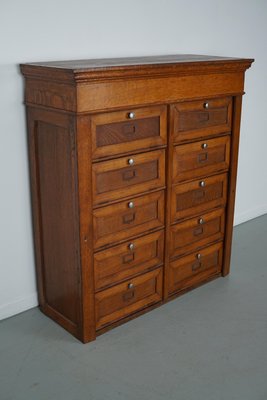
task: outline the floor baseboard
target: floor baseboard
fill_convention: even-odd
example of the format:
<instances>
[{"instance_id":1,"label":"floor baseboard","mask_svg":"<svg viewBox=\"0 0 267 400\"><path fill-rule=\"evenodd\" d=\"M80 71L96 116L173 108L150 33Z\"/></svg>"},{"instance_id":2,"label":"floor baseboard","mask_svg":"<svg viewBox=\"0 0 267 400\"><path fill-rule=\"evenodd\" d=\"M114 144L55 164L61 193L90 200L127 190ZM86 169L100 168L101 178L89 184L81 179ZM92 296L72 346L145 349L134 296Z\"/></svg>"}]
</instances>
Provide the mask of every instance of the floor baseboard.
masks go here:
<instances>
[{"instance_id":1,"label":"floor baseboard","mask_svg":"<svg viewBox=\"0 0 267 400\"><path fill-rule=\"evenodd\" d=\"M247 211L242 213L238 213L235 215L234 222L234 226L244 223L250 220L258 217L263 215L267 213L267 204L265 204L263 205L258 207Z\"/></svg>"},{"instance_id":2,"label":"floor baseboard","mask_svg":"<svg viewBox=\"0 0 267 400\"><path fill-rule=\"evenodd\" d=\"M35 292L27 296L16 300L10 303L4 304L0 306L0 320L7 318L25 311L38 305L38 301L37 292Z\"/></svg>"}]
</instances>

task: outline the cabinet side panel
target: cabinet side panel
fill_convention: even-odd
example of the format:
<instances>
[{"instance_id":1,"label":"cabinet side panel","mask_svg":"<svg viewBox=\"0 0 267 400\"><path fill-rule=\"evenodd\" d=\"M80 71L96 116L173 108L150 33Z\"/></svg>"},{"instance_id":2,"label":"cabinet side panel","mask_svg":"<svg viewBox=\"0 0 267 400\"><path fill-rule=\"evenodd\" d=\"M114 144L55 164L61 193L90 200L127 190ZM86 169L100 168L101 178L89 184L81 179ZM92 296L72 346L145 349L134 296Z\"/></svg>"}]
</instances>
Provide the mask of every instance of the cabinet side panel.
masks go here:
<instances>
[{"instance_id":1,"label":"cabinet side panel","mask_svg":"<svg viewBox=\"0 0 267 400\"><path fill-rule=\"evenodd\" d=\"M75 144L74 131L68 127L68 121L62 120L66 117L56 117L43 112L33 111L30 118L30 151L35 153L32 158L31 168L32 179L36 182L32 186L33 192L33 201L36 201L34 219L36 242L40 243L36 250L40 253L36 257L38 265L37 267L39 287L41 291L40 301L43 311L73 333L77 335L77 326L79 322L79 253L77 241L77 215L75 198L76 190Z\"/></svg>"},{"instance_id":2,"label":"cabinet side panel","mask_svg":"<svg viewBox=\"0 0 267 400\"><path fill-rule=\"evenodd\" d=\"M224 248L224 259L223 264L222 275L225 276L229 274L230 270L231 253L232 241L233 228L234 212L235 205L236 187L237 174L238 162L238 156L240 133L240 124L241 114L242 100L242 96L234 96L233 107L232 134L231 147L231 156L229 176L228 197L226 219L225 241Z\"/></svg>"}]
</instances>

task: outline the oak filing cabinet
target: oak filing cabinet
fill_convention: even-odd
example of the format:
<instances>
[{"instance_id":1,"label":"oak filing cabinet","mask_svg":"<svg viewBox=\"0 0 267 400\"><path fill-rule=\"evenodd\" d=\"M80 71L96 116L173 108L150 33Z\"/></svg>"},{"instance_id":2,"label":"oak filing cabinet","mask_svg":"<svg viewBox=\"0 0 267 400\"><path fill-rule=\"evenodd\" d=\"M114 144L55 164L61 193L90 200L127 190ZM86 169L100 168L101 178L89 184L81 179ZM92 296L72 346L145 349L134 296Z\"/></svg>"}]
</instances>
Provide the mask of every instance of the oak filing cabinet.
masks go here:
<instances>
[{"instance_id":1,"label":"oak filing cabinet","mask_svg":"<svg viewBox=\"0 0 267 400\"><path fill-rule=\"evenodd\" d=\"M254 60L190 55L53 62L20 65L25 79L25 99L27 112L34 229L39 298L41 310L82 341L86 343L105 331L212 279L229 274L238 152L241 104L244 87L244 74Z\"/></svg>"}]
</instances>

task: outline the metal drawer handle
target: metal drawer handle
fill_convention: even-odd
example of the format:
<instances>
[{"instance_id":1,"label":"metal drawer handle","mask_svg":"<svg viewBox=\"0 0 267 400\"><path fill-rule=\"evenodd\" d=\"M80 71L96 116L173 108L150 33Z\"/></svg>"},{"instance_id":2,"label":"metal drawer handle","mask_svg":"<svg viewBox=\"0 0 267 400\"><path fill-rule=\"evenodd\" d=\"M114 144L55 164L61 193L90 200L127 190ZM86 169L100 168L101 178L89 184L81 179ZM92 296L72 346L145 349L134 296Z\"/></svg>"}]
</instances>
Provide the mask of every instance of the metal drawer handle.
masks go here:
<instances>
[{"instance_id":1,"label":"metal drawer handle","mask_svg":"<svg viewBox=\"0 0 267 400\"><path fill-rule=\"evenodd\" d=\"M134 253L129 253L131 254L125 254L122 258L122 263L124 264L128 264L132 262L133 260L134 262Z\"/></svg>"},{"instance_id":2,"label":"metal drawer handle","mask_svg":"<svg viewBox=\"0 0 267 400\"><path fill-rule=\"evenodd\" d=\"M198 236L202 234L203 234L203 227L199 227L195 228L193 232L194 236Z\"/></svg>"},{"instance_id":3,"label":"metal drawer handle","mask_svg":"<svg viewBox=\"0 0 267 400\"><path fill-rule=\"evenodd\" d=\"M206 153L202 153L198 154L198 162L201 163L208 161L208 152L204 152Z\"/></svg>"},{"instance_id":4,"label":"metal drawer handle","mask_svg":"<svg viewBox=\"0 0 267 400\"><path fill-rule=\"evenodd\" d=\"M206 185L205 181L200 181L199 186L201 187L205 187Z\"/></svg>"},{"instance_id":5,"label":"metal drawer handle","mask_svg":"<svg viewBox=\"0 0 267 400\"><path fill-rule=\"evenodd\" d=\"M128 204L128 208L132 208L130 209L134 208L134 202L130 201Z\"/></svg>"},{"instance_id":6,"label":"metal drawer handle","mask_svg":"<svg viewBox=\"0 0 267 400\"><path fill-rule=\"evenodd\" d=\"M209 103L207 102L206 101L203 105L204 108L207 109L209 108Z\"/></svg>"},{"instance_id":7,"label":"metal drawer handle","mask_svg":"<svg viewBox=\"0 0 267 400\"><path fill-rule=\"evenodd\" d=\"M131 135L135 133L136 129L136 127L134 123L128 123L124 125L123 128L123 133L126 135Z\"/></svg>"},{"instance_id":8,"label":"metal drawer handle","mask_svg":"<svg viewBox=\"0 0 267 400\"><path fill-rule=\"evenodd\" d=\"M123 218L123 223L126 224L130 224L130 223L134 222L135 218L135 213L131 213L131 214L124 215Z\"/></svg>"},{"instance_id":9,"label":"metal drawer handle","mask_svg":"<svg viewBox=\"0 0 267 400\"><path fill-rule=\"evenodd\" d=\"M193 272L201 268L202 265L201 262L198 261L196 262L193 264L192 263L191 269L192 267L192 272Z\"/></svg>"},{"instance_id":10,"label":"metal drawer handle","mask_svg":"<svg viewBox=\"0 0 267 400\"><path fill-rule=\"evenodd\" d=\"M202 259L202 255L203 254L199 253L197 254L196 255L197 260L193 265L192 263L192 268L191 266L193 272L201 268L202 266L202 262L200 260Z\"/></svg>"},{"instance_id":11,"label":"metal drawer handle","mask_svg":"<svg viewBox=\"0 0 267 400\"><path fill-rule=\"evenodd\" d=\"M136 171L137 170L130 170L126 171L123 171L122 175L122 179L125 181L128 181L133 179L137 176Z\"/></svg>"},{"instance_id":12,"label":"metal drawer handle","mask_svg":"<svg viewBox=\"0 0 267 400\"><path fill-rule=\"evenodd\" d=\"M131 166L135 165L133 164L135 163L133 158L129 158L131 159L128 159L128 164Z\"/></svg>"},{"instance_id":13,"label":"metal drawer handle","mask_svg":"<svg viewBox=\"0 0 267 400\"><path fill-rule=\"evenodd\" d=\"M134 243L130 243L129 246L128 246L131 251L133 251L135 247Z\"/></svg>"},{"instance_id":14,"label":"metal drawer handle","mask_svg":"<svg viewBox=\"0 0 267 400\"><path fill-rule=\"evenodd\" d=\"M129 291L128 291L123 294L123 301L128 301L132 300L135 296L135 291L133 290Z\"/></svg>"},{"instance_id":15,"label":"metal drawer handle","mask_svg":"<svg viewBox=\"0 0 267 400\"><path fill-rule=\"evenodd\" d=\"M129 120L130 119L134 119L135 117L135 113L133 112L129 112L128 115Z\"/></svg>"},{"instance_id":16,"label":"metal drawer handle","mask_svg":"<svg viewBox=\"0 0 267 400\"><path fill-rule=\"evenodd\" d=\"M134 288L134 284L133 283L129 283L128 285L128 289L133 289Z\"/></svg>"}]
</instances>

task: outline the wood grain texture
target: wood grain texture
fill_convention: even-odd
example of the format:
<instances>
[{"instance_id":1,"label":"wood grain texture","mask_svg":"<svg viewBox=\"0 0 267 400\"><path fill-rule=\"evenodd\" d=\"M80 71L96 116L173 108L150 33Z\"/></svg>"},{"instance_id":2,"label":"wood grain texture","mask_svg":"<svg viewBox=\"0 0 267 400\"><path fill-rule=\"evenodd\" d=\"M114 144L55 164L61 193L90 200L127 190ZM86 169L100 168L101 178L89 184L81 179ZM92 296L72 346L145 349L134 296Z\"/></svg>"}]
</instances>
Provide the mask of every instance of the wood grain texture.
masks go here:
<instances>
[{"instance_id":1,"label":"wood grain texture","mask_svg":"<svg viewBox=\"0 0 267 400\"><path fill-rule=\"evenodd\" d=\"M173 164L173 183L181 182L186 180L198 178L202 176L213 174L228 170L230 158L230 137L227 136L195 142L174 147Z\"/></svg>"},{"instance_id":2,"label":"wood grain texture","mask_svg":"<svg viewBox=\"0 0 267 400\"><path fill-rule=\"evenodd\" d=\"M77 213L76 178L75 132L73 119L61 114L33 109L28 109L29 149L31 164L32 195L37 273L40 306L43 310L73 334L79 337L80 311L79 299L80 295L79 277L80 271L78 227ZM62 286L62 275L66 277Z\"/></svg>"},{"instance_id":3,"label":"wood grain texture","mask_svg":"<svg viewBox=\"0 0 267 400\"><path fill-rule=\"evenodd\" d=\"M94 159L110 156L131 151L131 152L142 149L148 149L166 144L167 138L167 129L166 106L154 106L156 107L137 108L139 109L131 108L127 110L92 115L91 120L91 126L90 133L92 136L92 155ZM134 113L134 118L130 120L129 113Z\"/></svg>"},{"instance_id":4,"label":"wood grain texture","mask_svg":"<svg viewBox=\"0 0 267 400\"><path fill-rule=\"evenodd\" d=\"M171 105L168 108L168 146L166 150L166 189L165 212L165 240L164 269L163 292L163 297L164 301L167 301L169 297L168 283L169 281L169 272L170 250L170 228L172 221L171 209L172 199L172 194L173 164L173 152L174 154L173 145L173 130L170 128L173 124L173 114L171 111Z\"/></svg>"},{"instance_id":5,"label":"wood grain texture","mask_svg":"<svg viewBox=\"0 0 267 400\"><path fill-rule=\"evenodd\" d=\"M141 237L99 252L95 253L94 258L94 270L95 286L96 290L102 289L113 284L118 283L123 280L128 279L138 274L143 273L152 268L163 264L164 246L164 231L160 231L151 234L145 235Z\"/></svg>"},{"instance_id":6,"label":"wood grain texture","mask_svg":"<svg viewBox=\"0 0 267 400\"><path fill-rule=\"evenodd\" d=\"M34 238L34 245L35 261L36 275L38 294L38 299L40 307L44 306L45 302L45 285L43 272L42 259L42 243L41 236L42 228L41 224L40 207L39 184L38 180L37 157L36 150L35 127L35 122L38 118L37 113L28 106L26 110L27 114L27 126L28 146L28 150L30 173L31 196L32 219Z\"/></svg>"},{"instance_id":7,"label":"wood grain texture","mask_svg":"<svg viewBox=\"0 0 267 400\"><path fill-rule=\"evenodd\" d=\"M227 173L213 176L194 181L173 186L172 195L171 211L172 215L172 223L180 219L200 214L208 210L225 205L227 200ZM205 183L205 187L201 187L201 182Z\"/></svg>"},{"instance_id":8,"label":"wood grain texture","mask_svg":"<svg viewBox=\"0 0 267 400\"><path fill-rule=\"evenodd\" d=\"M64 84L56 82L44 81L37 80L33 79L28 79L25 92L25 98L27 103L33 105L46 106L51 108L72 111L76 110L77 106L77 100L75 87L72 85Z\"/></svg>"},{"instance_id":9,"label":"wood grain texture","mask_svg":"<svg viewBox=\"0 0 267 400\"><path fill-rule=\"evenodd\" d=\"M78 116L76 122L77 137L78 179L76 183L78 188L79 204L79 227L80 249L82 267L81 274L81 297L80 299L82 318L80 326L80 338L85 343L94 340L96 336L95 329L95 314L94 281L93 248L93 239L94 235L93 228L93 217L92 213L93 203L92 185L90 183L90 178L92 173L91 146L91 138L88 134L87 129L90 118L83 116Z\"/></svg>"},{"instance_id":10,"label":"wood grain texture","mask_svg":"<svg viewBox=\"0 0 267 400\"><path fill-rule=\"evenodd\" d=\"M142 275L103 291L97 293L95 298L96 304L96 330L110 323L120 319L138 310L146 307L154 303L161 301L162 297L162 269L160 268Z\"/></svg>"},{"instance_id":11,"label":"wood grain texture","mask_svg":"<svg viewBox=\"0 0 267 400\"><path fill-rule=\"evenodd\" d=\"M170 262L169 294L171 294L185 288L195 284L195 283L205 279L209 276L217 274L221 272L222 264L222 243L218 243L211 246L201 249L197 253L193 253L185 257L180 258L174 261Z\"/></svg>"},{"instance_id":12,"label":"wood grain texture","mask_svg":"<svg viewBox=\"0 0 267 400\"><path fill-rule=\"evenodd\" d=\"M240 135L240 124L242 101L242 96L238 96L234 98L233 124L232 129L231 156L231 164L229 176L228 197L227 207L226 226L225 244L224 249L223 272L223 276L229 275L230 268L231 252L233 227L234 213L236 186L237 173L238 161L239 139Z\"/></svg>"},{"instance_id":13,"label":"wood grain texture","mask_svg":"<svg viewBox=\"0 0 267 400\"><path fill-rule=\"evenodd\" d=\"M224 63L228 62L232 63L235 68L237 63L247 63L253 60L230 57L226 57L207 55L183 54L173 54L171 55L158 55L152 56L113 58L92 59L78 60L52 61L23 64L25 66L32 67L30 66L58 69L79 71L111 69L115 67L121 67L122 71L127 70L127 66L132 67L136 67L136 70L140 66L156 67L170 64L175 67L177 67L181 64L186 64L186 68L189 67L188 63L195 64L200 64L204 62L208 64L204 66L213 64L221 69L223 68Z\"/></svg>"},{"instance_id":14,"label":"wood grain texture","mask_svg":"<svg viewBox=\"0 0 267 400\"><path fill-rule=\"evenodd\" d=\"M173 124L172 126L175 143L183 141L191 140L203 137L214 136L214 135L231 131L232 103L232 97L221 97L223 98L205 99L189 102L182 102L172 106L173 120Z\"/></svg>"},{"instance_id":15,"label":"wood grain texture","mask_svg":"<svg viewBox=\"0 0 267 400\"><path fill-rule=\"evenodd\" d=\"M83 82L115 79L138 78L145 77L143 78L153 77L179 75L199 75L207 74L239 72L244 73L246 69L250 67L253 59L234 58L202 55L178 54L172 55L141 57L134 57L106 59L55 61L37 63L21 64L21 70L25 77L34 77L39 79L48 77L50 81L58 81Z\"/></svg>"},{"instance_id":16,"label":"wood grain texture","mask_svg":"<svg viewBox=\"0 0 267 400\"><path fill-rule=\"evenodd\" d=\"M123 201L116 204L95 209L93 213L94 235L94 244L95 248L103 247L103 246L122 241L153 229L158 229L164 227L164 191L161 191L130 199L133 204L133 208L129 208L130 201Z\"/></svg>"},{"instance_id":17,"label":"wood grain texture","mask_svg":"<svg viewBox=\"0 0 267 400\"><path fill-rule=\"evenodd\" d=\"M75 189L72 160L72 149L74 145L73 139L67 129L42 121L36 121L35 136L36 134L36 147L37 155L40 200L40 207L42 227L43 272L46 283L45 296L46 302L53 308L70 320L77 323L78 297L77 263L75 247L73 245L75 242L75 211L72 206L72 199ZM64 285L60 285L61 277L65 273L65 280Z\"/></svg>"},{"instance_id":18,"label":"wood grain texture","mask_svg":"<svg viewBox=\"0 0 267 400\"><path fill-rule=\"evenodd\" d=\"M37 277L40 306L43 312L85 343L94 340L96 336L216 277L229 274L233 222L242 95L244 91L244 73L254 60L192 55L53 62L20 65L25 79L25 98L27 113Z\"/></svg>"},{"instance_id":19,"label":"wood grain texture","mask_svg":"<svg viewBox=\"0 0 267 400\"><path fill-rule=\"evenodd\" d=\"M178 257L196 250L197 249L215 241L224 239L225 223L225 211L223 207L208 213L204 213L199 216L171 226L170 229L170 258Z\"/></svg>"},{"instance_id":20,"label":"wood grain texture","mask_svg":"<svg viewBox=\"0 0 267 400\"><path fill-rule=\"evenodd\" d=\"M92 165L92 175L93 197L94 205L102 205L113 200L120 199L165 186L165 150L158 150L139 154L128 157L123 157L113 160L96 163ZM132 159L133 165L128 165Z\"/></svg>"},{"instance_id":21,"label":"wood grain texture","mask_svg":"<svg viewBox=\"0 0 267 400\"><path fill-rule=\"evenodd\" d=\"M243 93L244 81L244 75L240 72L233 72L225 74L220 73L208 75L170 76L166 76L154 78L131 79L129 80L104 81L97 84L88 82L86 83L80 83L77 87L77 112L82 113L100 111L108 108L113 109L121 107L129 107L138 106L144 102L144 92L146 104L162 104L166 102L174 102L183 101L187 99L205 99L206 101L213 97L234 95Z\"/></svg>"}]
</instances>

